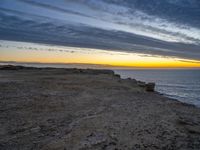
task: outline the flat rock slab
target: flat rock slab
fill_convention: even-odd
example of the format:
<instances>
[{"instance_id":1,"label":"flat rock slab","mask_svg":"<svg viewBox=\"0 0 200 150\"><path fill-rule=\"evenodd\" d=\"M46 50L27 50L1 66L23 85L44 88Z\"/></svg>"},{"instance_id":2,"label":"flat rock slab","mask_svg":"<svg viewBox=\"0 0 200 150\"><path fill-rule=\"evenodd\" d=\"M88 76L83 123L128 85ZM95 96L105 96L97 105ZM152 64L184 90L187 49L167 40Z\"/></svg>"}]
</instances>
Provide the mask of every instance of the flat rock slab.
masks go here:
<instances>
[{"instance_id":1,"label":"flat rock slab","mask_svg":"<svg viewBox=\"0 0 200 150\"><path fill-rule=\"evenodd\" d=\"M169 150L200 150L200 109L162 96L154 92L146 92L144 87L139 86L136 81L121 79L119 75L114 75L113 71L106 70L102 71L98 70L66 69L58 69L48 68L40 69L30 68L28 69L19 67L10 69L8 65L6 69L0 69L0 149L5 150L27 150L31 149L56 150L138 150L154 150L158 149Z\"/></svg>"}]
</instances>

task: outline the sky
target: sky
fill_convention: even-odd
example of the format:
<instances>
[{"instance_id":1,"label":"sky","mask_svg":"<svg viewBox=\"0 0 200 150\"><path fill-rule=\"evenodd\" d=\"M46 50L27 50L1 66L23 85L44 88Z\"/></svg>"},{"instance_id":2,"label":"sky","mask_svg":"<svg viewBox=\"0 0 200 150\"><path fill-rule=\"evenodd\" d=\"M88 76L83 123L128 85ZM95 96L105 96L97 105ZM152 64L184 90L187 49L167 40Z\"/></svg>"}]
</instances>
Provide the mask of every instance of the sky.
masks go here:
<instances>
[{"instance_id":1,"label":"sky","mask_svg":"<svg viewBox=\"0 0 200 150\"><path fill-rule=\"evenodd\" d=\"M78 63L105 64L117 66L142 67L200 67L200 0L99 0L22 0L0 0L0 61L34 62L57 63Z\"/></svg>"}]
</instances>

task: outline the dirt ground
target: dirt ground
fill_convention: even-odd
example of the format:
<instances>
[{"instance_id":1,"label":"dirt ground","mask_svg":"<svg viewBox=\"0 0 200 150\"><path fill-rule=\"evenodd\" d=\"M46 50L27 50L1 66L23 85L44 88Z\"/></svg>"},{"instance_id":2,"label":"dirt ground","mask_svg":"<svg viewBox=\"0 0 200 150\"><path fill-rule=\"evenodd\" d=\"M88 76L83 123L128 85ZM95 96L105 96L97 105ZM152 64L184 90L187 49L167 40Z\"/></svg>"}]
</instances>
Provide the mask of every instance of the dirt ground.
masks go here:
<instances>
[{"instance_id":1,"label":"dirt ground","mask_svg":"<svg viewBox=\"0 0 200 150\"><path fill-rule=\"evenodd\" d=\"M162 96L155 92L146 92L143 88L138 86L137 81L129 79L122 79L111 71L101 70L61 69L53 69L20 68L16 69L0 69L0 149L3 150L100 150L193 150L200 150L200 109Z\"/></svg>"}]
</instances>

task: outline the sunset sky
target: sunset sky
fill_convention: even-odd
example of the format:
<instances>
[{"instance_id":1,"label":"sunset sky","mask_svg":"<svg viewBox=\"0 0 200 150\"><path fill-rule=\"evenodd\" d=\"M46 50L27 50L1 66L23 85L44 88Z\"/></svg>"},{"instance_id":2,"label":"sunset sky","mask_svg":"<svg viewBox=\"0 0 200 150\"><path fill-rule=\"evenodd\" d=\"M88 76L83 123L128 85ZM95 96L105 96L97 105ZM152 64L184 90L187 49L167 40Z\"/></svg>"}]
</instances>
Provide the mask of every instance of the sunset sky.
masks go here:
<instances>
[{"instance_id":1,"label":"sunset sky","mask_svg":"<svg viewBox=\"0 0 200 150\"><path fill-rule=\"evenodd\" d=\"M51 63L79 63L109 65L113 66L130 67L176 68L185 67L200 68L200 0L164 0L160 1L156 0L67 0L1 0L0 5L0 61L32 62Z\"/></svg>"}]
</instances>

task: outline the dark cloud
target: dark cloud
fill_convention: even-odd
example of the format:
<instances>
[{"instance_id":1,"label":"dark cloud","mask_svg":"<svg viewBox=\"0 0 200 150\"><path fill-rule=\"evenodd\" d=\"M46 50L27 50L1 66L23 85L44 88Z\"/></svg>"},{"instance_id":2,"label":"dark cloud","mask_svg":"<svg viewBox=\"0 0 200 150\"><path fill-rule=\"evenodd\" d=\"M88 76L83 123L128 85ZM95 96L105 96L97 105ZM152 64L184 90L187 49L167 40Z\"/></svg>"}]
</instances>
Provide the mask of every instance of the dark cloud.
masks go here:
<instances>
[{"instance_id":1,"label":"dark cloud","mask_svg":"<svg viewBox=\"0 0 200 150\"><path fill-rule=\"evenodd\" d=\"M49 9L62 12L66 13L75 14L73 15L78 15L86 17L92 17L92 16L81 14L83 13L79 13L75 11L72 11L65 9L54 6L53 6L49 4L42 3L30 0L17 0L19 1L30 4L36 6Z\"/></svg>"},{"instance_id":2,"label":"dark cloud","mask_svg":"<svg viewBox=\"0 0 200 150\"><path fill-rule=\"evenodd\" d=\"M150 15L154 15L174 22L179 22L181 23L190 25L195 26L199 28L200 26L200 1L198 0L102 0L106 2L106 3L115 4L116 4L127 7L134 11L136 9L142 10L143 11Z\"/></svg>"},{"instance_id":3,"label":"dark cloud","mask_svg":"<svg viewBox=\"0 0 200 150\"><path fill-rule=\"evenodd\" d=\"M21 41L52 44L77 47L92 48L141 53L153 55L172 56L176 57L200 60L200 44L200 36L195 31L200 32L199 25L200 27L200 8L199 1L194 0L182 2L178 0L174 1L168 0L159 1L155 0L150 1L148 0L101 0L97 1L87 0L67 1L61 0L56 3L51 0L43 2L36 0L13 0L16 5L16 9L14 3L12 7L0 2L0 39L4 40ZM18 3L22 5L29 5L33 10L28 11L19 8ZM80 17L80 20L76 20L67 16L69 14ZM41 13L34 12L36 7ZM75 8L68 8L68 3ZM101 22L106 23L101 26ZM88 18L93 20L86 21ZM56 17L60 14L62 17ZM47 14L52 11L52 14ZM163 17L165 22L162 22ZM79 5L80 10L77 9ZM65 15L67 17L62 19ZM64 6L61 4L67 4ZM127 27L127 30L123 29Z\"/></svg>"}]
</instances>

